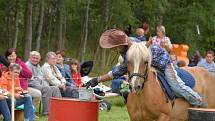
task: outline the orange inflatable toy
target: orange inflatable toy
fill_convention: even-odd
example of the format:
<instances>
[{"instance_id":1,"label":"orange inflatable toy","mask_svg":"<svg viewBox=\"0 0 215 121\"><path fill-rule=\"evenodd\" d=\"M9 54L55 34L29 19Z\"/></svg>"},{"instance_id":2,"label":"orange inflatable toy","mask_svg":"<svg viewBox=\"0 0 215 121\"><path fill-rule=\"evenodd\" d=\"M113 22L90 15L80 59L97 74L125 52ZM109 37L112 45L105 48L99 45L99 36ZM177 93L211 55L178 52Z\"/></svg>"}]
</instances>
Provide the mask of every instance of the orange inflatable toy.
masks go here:
<instances>
[{"instance_id":1,"label":"orange inflatable toy","mask_svg":"<svg viewBox=\"0 0 215 121\"><path fill-rule=\"evenodd\" d=\"M184 61L186 64L187 66L189 64L189 60L187 56L187 53L189 49L189 46L184 44L173 44L172 53L176 55L179 62L180 61Z\"/></svg>"}]
</instances>

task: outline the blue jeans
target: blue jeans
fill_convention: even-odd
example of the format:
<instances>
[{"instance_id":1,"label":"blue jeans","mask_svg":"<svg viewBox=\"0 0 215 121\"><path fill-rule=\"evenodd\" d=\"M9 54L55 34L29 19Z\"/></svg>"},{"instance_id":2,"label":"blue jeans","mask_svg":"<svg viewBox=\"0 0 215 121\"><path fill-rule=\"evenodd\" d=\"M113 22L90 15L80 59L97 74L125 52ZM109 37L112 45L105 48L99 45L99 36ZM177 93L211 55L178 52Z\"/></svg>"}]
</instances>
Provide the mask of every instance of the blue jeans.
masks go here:
<instances>
[{"instance_id":1,"label":"blue jeans","mask_svg":"<svg viewBox=\"0 0 215 121\"><path fill-rule=\"evenodd\" d=\"M171 88L174 92L176 96L180 97L184 97L190 104L195 106L199 106L203 105L202 98L197 94L199 93L194 92L191 88L185 85L185 84L177 74L177 72L176 72L174 67L173 64L170 64L166 67L165 72L165 76L168 82L171 87Z\"/></svg>"},{"instance_id":2,"label":"blue jeans","mask_svg":"<svg viewBox=\"0 0 215 121\"><path fill-rule=\"evenodd\" d=\"M112 81L111 88L113 93L120 93L120 87L124 80L125 79L119 78L117 79L113 79Z\"/></svg>"},{"instance_id":3,"label":"blue jeans","mask_svg":"<svg viewBox=\"0 0 215 121\"><path fill-rule=\"evenodd\" d=\"M11 121L12 120L11 117L10 110L7 103L6 99L2 99L1 101L0 99L0 111L4 118L4 121Z\"/></svg>"},{"instance_id":4,"label":"blue jeans","mask_svg":"<svg viewBox=\"0 0 215 121\"><path fill-rule=\"evenodd\" d=\"M24 104L24 115L25 121L34 121L35 119L34 110L33 109L32 98L29 94L25 94L23 98L16 99L16 104L15 102L16 107L21 105Z\"/></svg>"}]
</instances>

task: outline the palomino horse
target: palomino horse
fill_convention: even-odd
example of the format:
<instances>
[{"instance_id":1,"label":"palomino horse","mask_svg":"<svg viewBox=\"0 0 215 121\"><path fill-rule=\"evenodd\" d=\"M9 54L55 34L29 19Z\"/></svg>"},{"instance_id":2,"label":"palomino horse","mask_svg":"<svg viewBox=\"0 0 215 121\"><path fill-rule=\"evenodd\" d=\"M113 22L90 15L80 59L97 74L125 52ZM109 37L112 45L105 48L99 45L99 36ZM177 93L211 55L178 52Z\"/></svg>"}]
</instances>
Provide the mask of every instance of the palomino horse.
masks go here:
<instances>
[{"instance_id":1,"label":"palomino horse","mask_svg":"<svg viewBox=\"0 0 215 121\"><path fill-rule=\"evenodd\" d=\"M182 98L177 98L172 108L172 102L168 100L164 93L160 84L157 79L156 75L156 71L150 66L151 60L151 51L146 47L144 43L138 43L133 45L129 48L128 53L128 70L130 74L130 77L132 92L129 94L127 102L127 107L130 118L131 121L155 121L153 120L160 121L180 121L187 120L187 108L192 107ZM195 79L196 83L194 89L196 91L206 98L203 99L208 103L209 108L215 108L215 94L213 94L215 91L215 80L211 73L206 70L206 69L198 67L185 67L184 69L191 73Z\"/></svg>"}]
</instances>

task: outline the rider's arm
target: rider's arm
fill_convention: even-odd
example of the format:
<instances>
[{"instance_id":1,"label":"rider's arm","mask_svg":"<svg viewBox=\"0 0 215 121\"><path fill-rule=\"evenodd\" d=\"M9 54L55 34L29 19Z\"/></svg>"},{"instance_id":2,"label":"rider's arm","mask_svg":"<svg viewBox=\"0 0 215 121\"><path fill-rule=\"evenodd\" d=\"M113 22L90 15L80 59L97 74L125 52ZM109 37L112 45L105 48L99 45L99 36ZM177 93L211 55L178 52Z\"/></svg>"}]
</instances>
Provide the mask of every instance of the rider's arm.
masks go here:
<instances>
[{"instance_id":1,"label":"rider's arm","mask_svg":"<svg viewBox=\"0 0 215 121\"><path fill-rule=\"evenodd\" d=\"M115 78L118 78L122 76L126 73L127 73L127 65L128 64L124 63L120 65L116 67L115 67L110 71L106 74L99 77L98 78L98 82L102 82L111 80Z\"/></svg>"}]
</instances>

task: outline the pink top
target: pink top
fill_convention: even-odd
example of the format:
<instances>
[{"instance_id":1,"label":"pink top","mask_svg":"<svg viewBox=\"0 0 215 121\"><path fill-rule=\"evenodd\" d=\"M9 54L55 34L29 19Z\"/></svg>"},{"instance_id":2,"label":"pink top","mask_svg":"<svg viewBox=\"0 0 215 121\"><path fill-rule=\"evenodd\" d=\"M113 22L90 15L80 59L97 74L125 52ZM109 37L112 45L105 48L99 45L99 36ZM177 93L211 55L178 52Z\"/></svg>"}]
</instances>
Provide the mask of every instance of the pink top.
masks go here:
<instances>
[{"instance_id":1,"label":"pink top","mask_svg":"<svg viewBox=\"0 0 215 121\"><path fill-rule=\"evenodd\" d=\"M170 40L169 37L163 36L165 37L161 37L155 36L152 38L152 44L155 44L161 46L165 44L170 48L172 48L172 45Z\"/></svg>"},{"instance_id":2,"label":"pink top","mask_svg":"<svg viewBox=\"0 0 215 121\"><path fill-rule=\"evenodd\" d=\"M28 80L31 79L32 75L32 72L31 71L21 59L17 57L16 59L16 63L20 65L22 68L21 72L19 76L20 80L20 84L23 89L26 90L27 90L28 86Z\"/></svg>"}]
</instances>

